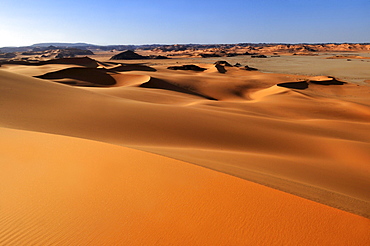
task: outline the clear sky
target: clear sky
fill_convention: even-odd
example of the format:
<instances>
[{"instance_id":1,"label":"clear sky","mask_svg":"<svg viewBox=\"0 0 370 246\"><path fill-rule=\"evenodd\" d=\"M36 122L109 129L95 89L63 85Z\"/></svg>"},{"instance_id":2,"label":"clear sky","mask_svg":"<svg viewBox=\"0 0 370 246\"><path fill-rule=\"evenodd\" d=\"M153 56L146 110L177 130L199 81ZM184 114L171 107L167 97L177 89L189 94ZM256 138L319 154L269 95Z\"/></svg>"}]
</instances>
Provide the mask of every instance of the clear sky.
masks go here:
<instances>
[{"instance_id":1,"label":"clear sky","mask_svg":"<svg viewBox=\"0 0 370 246\"><path fill-rule=\"evenodd\" d=\"M132 0L128 1L108 0L0 0L0 47L29 45L44 42L83 42L102 45L113 44L148 44L159 43L164 44L187 43L229 43L250 42L281 43L352 42L370 42L370 0L245 0Z\"/></svg>"}]
</instances>

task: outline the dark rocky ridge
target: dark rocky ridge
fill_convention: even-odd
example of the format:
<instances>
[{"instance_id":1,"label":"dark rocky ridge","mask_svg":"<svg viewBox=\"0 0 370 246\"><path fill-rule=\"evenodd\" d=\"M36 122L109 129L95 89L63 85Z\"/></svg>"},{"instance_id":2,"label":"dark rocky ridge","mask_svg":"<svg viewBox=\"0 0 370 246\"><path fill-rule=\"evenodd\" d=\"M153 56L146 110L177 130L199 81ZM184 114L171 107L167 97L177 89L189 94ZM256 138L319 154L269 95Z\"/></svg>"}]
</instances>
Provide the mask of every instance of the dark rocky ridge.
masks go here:
<instances>
[{"instance_id":1,"label":"dark rocky ridge","mask_svg":"<svg viewBox=\"0 0 370 246\"><path fill-rule=\"evenodd\" d=\"M110 60L134 60L151 59L168 59L168 57L164 56L157 56L153 55L149 56L143 56L138 54L131 50L127 50L123 52L122 52L111 57Z\"/></svg>"},{"instance_id":2,"label":"dark rocky ridge","mask_svg":"<svg viewBox=\"0 0 370 246\"><path fill-rule=\"evenodd\" d=\"M203 68L202 68L196 65L185 65L181 66L171 66L166 69L175 70L185 70L200 71L204 71L207 69Z\"/></svg>"},{"instance_id":3,"label":"dark rocky ridge","mask_svg":"<svg viewBox=\"0 0 370 246\"><path fill-rule=\"evenodd\" d=\"M142 56L136 53L131 50L127 50L127 51L122 52L111 57L110 60L127 60L144 59L148 59L148 57Z\"/></svg>"},{"instance_id":4,"label":"dark rocky ridge","mask_svg":"<svg viewBox=\"0 0 370 246\"><path fill-rule=\"evenodd\" d=\"M75 57L77 55L94 55L94 53L93 52L89 50L85 50L76 48L66 48L68 49L63 49L59 50L57 56L54 58L60 58Z\"/></svg>"}]
</instances>

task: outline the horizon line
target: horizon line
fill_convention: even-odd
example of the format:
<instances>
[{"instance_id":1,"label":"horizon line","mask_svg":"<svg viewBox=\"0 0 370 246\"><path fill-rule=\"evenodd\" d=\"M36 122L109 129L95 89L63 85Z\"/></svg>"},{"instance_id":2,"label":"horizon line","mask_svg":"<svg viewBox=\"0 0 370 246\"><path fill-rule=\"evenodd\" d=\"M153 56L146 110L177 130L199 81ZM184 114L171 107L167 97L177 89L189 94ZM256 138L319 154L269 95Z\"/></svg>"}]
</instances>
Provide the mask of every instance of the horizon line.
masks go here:
<instances>
[{"instance_id":1,"label":"horizon line","mask_svg":"<svg viewBox=\"0 0 370 246\"><path fill-rule=\"evenodd\" d=\"M153 43L131 44L95 44L83 42L42 42L40 43L35 43L30 45L12 46L4 46L0 47L1 48L10 48L25 47L29 47L39 45L43 45L47 44L54 45L52 44L59 45L76 45L81 44L81 46L87 46L85 45L96 46L137 46L156 45L160 46L171 45L227 45L250 44L277 44L277 45L281 44L285 45L304 44L312 45L327 44L360 44L365 45L370 44L370 42L291 42L293 43L285 42L246 42L224 43L171 43Z\"/></svg>"}]
</instances>

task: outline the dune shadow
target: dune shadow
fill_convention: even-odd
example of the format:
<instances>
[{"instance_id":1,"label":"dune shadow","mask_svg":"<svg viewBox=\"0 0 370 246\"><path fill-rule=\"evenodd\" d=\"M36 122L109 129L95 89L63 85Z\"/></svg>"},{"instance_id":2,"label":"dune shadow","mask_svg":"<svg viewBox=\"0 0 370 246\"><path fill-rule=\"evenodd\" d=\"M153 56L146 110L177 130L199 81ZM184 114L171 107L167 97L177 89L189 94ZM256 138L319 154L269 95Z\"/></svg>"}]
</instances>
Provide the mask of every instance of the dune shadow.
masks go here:
<instances>
[{"instance_id":1,"label":"dune shadow","mask_svg":"<svg viewBox=\"0 0 370 246\"><path fill-rule=\"evenodd\" d=\"M120 64L122 65L109 69L108 70L108 71L113 72L117 72L134 71L149 71L153 72L157 71L156 69L149 66L144 65L132 64Z\"/></svg>"},{"instance_id":2,"label":"dune shadow","mask_svg":"<svg viewBox=\"0 0 370 246\"><path fill-rule=\"evenodd\" d=\"M216 64L215 66L218 72L221 73L226 73L227 71L224 66L220 65L221 64Z\"/></svg>"},{"instance_id":3,"label":"dune shadow","mask_svg":"<svg viewBox=\"0 0 370 246\"><path fill-rule=\"evenodd\" d=\"M54 59L46 61L41 61L40 63L41 65L50 64L65 64L78 65L91 68L97 68L99 65L97 61L88 57L77 57L75 58L64 58Z\"/></svg>"},{"instance_id":4,"label":"dune shadow","mask_svg":"<svg viewBox=\"0 0 370 246\"><path fill-rule=\"evenodd\" d=\"M157 89L161 89L179 92L182 93L193 95L205 98L211 100L215 100L217 99L204 95L200 94L191 90L191 88L184 88L170 83L160 79L155 78L151 78L148 82L141 84L140 87L147 88Z\"/></svg>"},{"instance_id":5,"label":"dune shadow","mask_svg":"<svg viewBox=\"0 0 370 246\"><path fill-rule=\"evenodd\" d=\"M309 82L314 84L325 85L343 85L347 83L345 82L339 81L335 78L330 76L328 80L318 80L320 81L310 80Z\"/></svg>"},{"instance_id":6,"label":"dune shadow","mask_svg":"<svg viewBox=\"0 0 370 246\"><path fill-rule=\"evenodd\" d=\"M59 71L47 73L43 75L39 76L35 76L35 77L43 79L53 80L64 79L69 79L86 82L91 83L91 85L102 86L108 86L116 84L116 82L114 78L107 74L105 69L87 68L68 68ZM78 85L78 83L75 84L70 82L69 84L73 84Z\"/></svg>"},{"instance_id":7,"label":"dune shadow","mask_svg":"<svg viewBox=\"0 0 370 246\"><path fill-rule=\"evenodd\" d=\"M276 84L278 85L276 86L288 88L291 89L296 89L303 90L308 88L308 83L305 81L301 81L303 82L289 82Z\"/></svg>"}]
</instances>

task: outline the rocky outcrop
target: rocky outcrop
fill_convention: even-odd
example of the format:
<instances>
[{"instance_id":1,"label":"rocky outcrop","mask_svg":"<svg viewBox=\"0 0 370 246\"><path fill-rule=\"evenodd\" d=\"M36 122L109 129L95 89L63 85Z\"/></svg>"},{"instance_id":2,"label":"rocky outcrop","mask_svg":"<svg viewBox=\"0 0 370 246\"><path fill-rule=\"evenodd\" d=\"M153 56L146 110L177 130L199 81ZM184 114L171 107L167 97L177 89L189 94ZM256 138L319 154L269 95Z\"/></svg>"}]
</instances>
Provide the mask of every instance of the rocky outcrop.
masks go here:
<instances>
[{"instance_id":1,"label":"rocky outcrop","mask_svg":"<svg viewBox=\"0 0 370 246\"><path fill-rule=\"evenodd\" d=\"M215 66L218 72L221 73L226 73L227 71L223 65L217 64Z\"/></svg>"},{"instance_id":2,"label":"rocky outcrop","mask_svg":"<svg viewBox=\"0 0 370 246\"><path fill-rule=\"evenodd\" d=\"M251 71L256 71L259 69L251 67L250 68L247 64L244 68L246 69L244 70Z\"/></svg>"},{"instance_id":3,"label":"rocky outcrop","mask_svg":"<svg viewBox=\"0 0 370 246\"><path fill-rule=\"evenodd\" d=\"M226 56L229 57L233 57L238 56L243 54L235 53L226 53Z\"/></svg>"},{"instance_id":4,"label":"rocky outcrop","mask_svg":"<svg viewBox=\"0 0 370 246\"><path fill-rule=\"evenodd\" d=\"M199 55L203 58L216 57L221 57L221 55L214 53L210 54L204 53Z\"/></svg>"},{"instance_id":5,"label":"rocky outcrop","mask_svg":"<svg viewBox=\"0 0 370 246\"><path fill-rule=\"evenodd\" d=\"M218 61L213 64L217 65L221 65L229 67L231 67L233 66L226 61Z\"/></svg>"},{"instance_id":6,"label":"rocky outcrop","mask_svg":"<svg viewBox=\"0 0 370 246\"><path fill-rule=\"evenodd\" d=\"M122 52L111 57L110 60L133 60L148 59L148 57L144 56L142 56L138 54L131 50L127 50L123 52Z\"/></svg>"},{"instance_id":7,"label":"rocky outcrop","mask_svg":"<svg viewBox=\"0 0 370 246\"><path fill-rule=\"evenodd\" d=\"M151 59L169 59L167 56L157 55L143 56L138 54L131 50L127 50L123 52L122 52L111 57L110 60L134 60Z\"/></svg>"},{"instance_id":8,"label":"rocky outcrop","mask_svg":"<svg viewBox=\"0 0 370 246\"><path fill-rule=\"evenodd\" d=\"M93 51L80 49L74 48L68 48L66 49L61 49L57 51L57 54L55 58L72 58L78 55L94 55Z\"/></svg>"},{"instance_id":9,"label":"rocky outcrop","mask_svg":"<svg viewBox=\"0 0 370 246\"><path fill-rule=\"evenodd\" d=\"M263 55L253 55L250 57L255 58L267 58L267 56Z\"/></svg>"},{"instance_id":10,"label":"rocky outcrop","mask_svg":"<svg viewBox=\"0 0 370 246\"><path fill-rule=\"evenodd\" d=\"M0 58L12 58L16 57L16 54L14 53L0 53Z\"/></svg>"},{"instance_id":11,"label":"rocky outcrop","mask_svg":"<svg viewBox=\"0 0 370 246\"><path fill-rule=\"evenodd\" d=\"M202 68L196 65L185 65L181 66L172 66L167 68L167 69L174 70L185 70L200 71L204 71L207 69L203 68Z\"/></svg>"}]
</instances>

